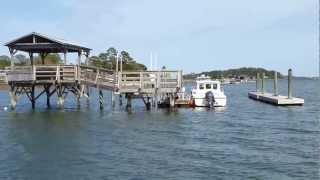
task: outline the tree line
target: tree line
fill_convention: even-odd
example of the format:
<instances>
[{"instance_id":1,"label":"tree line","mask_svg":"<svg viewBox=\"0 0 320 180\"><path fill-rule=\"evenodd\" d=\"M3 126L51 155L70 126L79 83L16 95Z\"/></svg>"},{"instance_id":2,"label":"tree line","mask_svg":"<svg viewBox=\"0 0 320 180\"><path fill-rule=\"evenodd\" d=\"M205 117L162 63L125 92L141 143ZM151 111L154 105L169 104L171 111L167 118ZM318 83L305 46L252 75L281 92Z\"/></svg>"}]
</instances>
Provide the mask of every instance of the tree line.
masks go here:
<instances>
[{"instance_id":1,"label":"tree line","mask_svg":"<svg viewBox=\"0 0 320 180\"><path fill-rule=\"evenodd\" d=\"M104 52L100 53L97 55L89 57L89 65L101 68L110 69L116 69L117 57L120 57L122 60L122 64L123 70L147 70L146 66L137 62L127 51L121 51L118 55L118 51L115 47L110 47ZM52 53L45 57L45 64L61 64L63 61L60 56L60 55L56 53ZM30 59L23 54L18 54L14 56L14 61L16 66L28 65L30 61ZM10 57L5 55L1 55L3 56L0 56L0 69L4 69L6 67L10 66ZM35 56L34 59L34 64L41 64L41 59L39 56Z\"/></svg>"},{"instance_id":2,"label":"tree line","mask_svg":"<svg viewBox=\"0 0 320 180\"><path fill-rule=\"evenodd\" d=\"M240 77L250 78L254 79L256 77L257 73L266 73L264 74L268 77L273 77L274 75L274 71L272 70L267 70L263 68L243 67L241 68L236 69L220 70L216 70L199 73L194 73L185 75L184 78L189 79L194 79L202 74L204 74L211 77L212 78L216 79L231 78L242 78ZM280 73L278 71L278 76L279 78L283 78L284 76Z\"/></svg>"},{"instance_id":3,"label":"tree line","mask_svg":"<svg viewBox=\"0 0 320 180\"><path fill-rule=\"evenodd\" d=\"M14 56L14 64L17 66L21 66L30 64L30 59L23 54L18 54ZM45 64L57 64L62 63L62 60L59 54L53 53L54 54L50 54L45 57ZM1 56L0 57L0 69L4 69L6 67L10 66L11 62L11 60L9 56L3 55ZM39 56L35 56L34 59L34 64L43 64L41 63L41 59Z\"/></svg>"}]
</instances>

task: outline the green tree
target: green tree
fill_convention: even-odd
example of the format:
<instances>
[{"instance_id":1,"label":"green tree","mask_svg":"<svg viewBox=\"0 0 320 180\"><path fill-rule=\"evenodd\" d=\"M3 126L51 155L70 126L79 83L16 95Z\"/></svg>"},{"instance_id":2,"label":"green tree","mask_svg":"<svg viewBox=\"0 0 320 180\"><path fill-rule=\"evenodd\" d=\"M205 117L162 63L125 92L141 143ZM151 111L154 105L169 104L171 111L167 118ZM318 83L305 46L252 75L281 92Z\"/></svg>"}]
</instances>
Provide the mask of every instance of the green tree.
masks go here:
<instances>
[{"instance_id":1,"label":"green tree","mask_svg":"<svg viewBox=\"0 0 320 180\"><path fill-rule=\"evenodd\" d=\"M62 63L62 60L59 54L54 53L52 54L48 54L45 59L45 64L58 64Z\"/></svg>"},{"instance_id":2,"label":"green tree","mask_svg":"<svg viewBox=\"0 0 320 180\"><path fill-rule=\"evenodd\" d=\"M26 56L22 54L19 54L15 55L15 64L20 65L27 65L29 60L30 59L26 57Z\"/></svg>"},{"instance_id":3,"label":"green tree","mask_svg":"<svg viewBox=\"0 0 320 180\"><path fill-rule=\"evenodd\" d=\"M127 51L121 51L121 55L122 57L123 63L128 63L133 61L133 59Z\"/></svg>"},{"instance_id":4,"label":"green tree","mask_svg":"<svg viewBox=\"0 0 320 180\"><path fill-rule=\"evenodd\" d=\"M10 57L3 55L1 56L0 57L0 69L4 69L6 67L10 66Z\"/></svg>"}]
</instances>

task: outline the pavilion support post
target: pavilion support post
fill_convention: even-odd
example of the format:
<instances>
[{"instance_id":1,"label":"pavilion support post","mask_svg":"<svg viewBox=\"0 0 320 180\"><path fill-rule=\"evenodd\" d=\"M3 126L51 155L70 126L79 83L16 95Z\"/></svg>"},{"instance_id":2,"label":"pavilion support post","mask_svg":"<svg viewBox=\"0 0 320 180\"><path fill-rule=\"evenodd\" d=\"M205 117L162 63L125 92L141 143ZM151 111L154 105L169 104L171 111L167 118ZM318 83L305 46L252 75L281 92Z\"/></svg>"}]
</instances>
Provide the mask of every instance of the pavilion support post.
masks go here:
<instances>
[{"instance_id":1,"label":"pavilion support post","mask_svg":"<svg viewBox=\"0 0 320 180\"><path fill-rule=\"evenodd\" d=\"M15 49L9 48L10 56L11 59L9 60L11 60L10 63L11 70L13 70L15 65L14 62L14 58L15 60L14 56L17 51L13 50Z\"/></svg>"},{"instance_id":2,"label":"pavilion support post","mask_svg":"<svg viewBox=\"0 0 320 180\"><path fill-rule=\"evenodd\" d=\"M46 53L40 53L41 60L41 64L44 65L45 63L45 59L48 54Z\"/></svg>"},{"instance_id":3,"label":"pavilion support post","mask_svg":"<svg viewBox=\"0 0 320 180\"><path fill-rule=\"evenodd\" d=\"M78 53L78 57L77 61L79 62L77 62L80 67L81 63L81 54L82 54L80 50Z\"/></svg>"},{"instance_id":4,"label":"pavilion support post","mask_svg":"<svg viewBox=\"0 0 320 180\"><path fill-rule=\"evenodd\" d=\"M63 54L64 52L64 65L68 64L67 63L67 50L64 50Z\"/></svg>"},{"instance_id":5,"label":"pavilion support post","mask_svg":"<svg viewBox=\"0 0 320 180\"><path fill-rule=\"evenodd\" d=\"M33 62L34 58L33 57L33 53L31 52L29 52L30 65L33 66Z\"/></svg>"}]
</instances>

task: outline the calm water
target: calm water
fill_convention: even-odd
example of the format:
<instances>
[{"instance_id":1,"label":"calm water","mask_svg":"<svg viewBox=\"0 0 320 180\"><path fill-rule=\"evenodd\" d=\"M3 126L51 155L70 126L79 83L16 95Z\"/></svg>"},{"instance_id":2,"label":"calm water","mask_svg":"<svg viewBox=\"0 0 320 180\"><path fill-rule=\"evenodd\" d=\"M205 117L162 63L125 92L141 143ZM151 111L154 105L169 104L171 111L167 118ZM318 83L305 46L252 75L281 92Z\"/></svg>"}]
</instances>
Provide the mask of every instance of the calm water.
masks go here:
<instances>
[{"instance_id":1,"label":"calm water","mask_svg":"<svg viewBox=\"0 0 320 180\"><path fill-rule=\"evenodd\" d=\"M255 89L255 84L225 86L225 91L228 97L228 107L224 109L209 110L203 109L154 110L150 112L146 112L143 105L140 101L136 101L132 112L128 113L122 108L116 107L113 111L109 106L107 101L105 111L99 111L96 97L92 97L90 104L83 100L80 108L73 104L70 97L64 110L55 109L47 110L42 99L35 112L31 110L30 105L24 98L20 99L19 104L16 111L4 111L3 107L8 104L8 97L5 91L0 92L0 179L140 179L291 179L319 179L320 155L320 86L319 81L303 80L295 80L294 95L305 98L306 104L302 107L277 107L253 101L247 98L247 91ZM280 90L285 94L286 81L282 81Z\"/></svg>"}]
</instances>

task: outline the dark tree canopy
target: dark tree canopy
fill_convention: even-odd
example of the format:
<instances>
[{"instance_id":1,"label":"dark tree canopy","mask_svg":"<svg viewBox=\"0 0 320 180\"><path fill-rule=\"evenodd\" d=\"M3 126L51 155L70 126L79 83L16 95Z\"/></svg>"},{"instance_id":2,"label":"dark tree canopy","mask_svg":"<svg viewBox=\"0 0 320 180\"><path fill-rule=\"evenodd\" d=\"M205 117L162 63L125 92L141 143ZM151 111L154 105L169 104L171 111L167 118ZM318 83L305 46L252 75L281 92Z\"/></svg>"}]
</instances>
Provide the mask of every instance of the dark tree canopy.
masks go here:
<instances>
[{"instance_id":1,"label":"dark tree canopy","mask_svg":"<svg viewBox=\"0 0 320 180\"><path fill-rule=\"evenodd\" d=\"M118 51L113 47L108 48L105 52L101 53L97 56L91 56L89 60L89 65L107 69L116 69L117 55ZM122 51L120 52L123 62L123 70L147 70L146 66L142 64L136 62L134 58L130 56L130 54L126 51Z\"/></svg>"},{"instance_id":2,"label":"dark tree canopy","mask_svg":"<svg viewBox=\"0 0 320 180\"><path fill-rule=\"evenodd\" d=\"M251 78L255 78L257 73L259 72L260 73L264 72L267 77L273 77L274 75L274 71L268 70L261 68L254 68L248 67L245 67L236 69L221 70L217 70L204 72L195 74L196 73L185 75L184 77L187 79L193 79L203 74L210 76L210 77L215 79L228 78L237 78L244 77ZM278 77L281 78L284 76L278 72Z\"/></svg>"}]
</instances>

